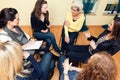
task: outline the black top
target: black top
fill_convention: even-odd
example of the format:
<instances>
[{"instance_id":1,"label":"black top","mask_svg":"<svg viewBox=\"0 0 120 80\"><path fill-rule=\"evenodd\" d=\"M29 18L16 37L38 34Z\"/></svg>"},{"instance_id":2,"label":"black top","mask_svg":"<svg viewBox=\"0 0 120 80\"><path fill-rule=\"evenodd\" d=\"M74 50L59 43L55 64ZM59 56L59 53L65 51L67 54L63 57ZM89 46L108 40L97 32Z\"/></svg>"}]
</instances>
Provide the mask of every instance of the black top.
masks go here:
<instances>
[{"instance_id":1,"label":"black top","mask_svg":"<svg viewBox=\"0 0 120 80\"><path fill-rule=\"evenodd\" d=\"M92 52L93 54L97 52L104 51L106 51L112 55L113 55L118 51L120 50L120 40L110 39L111 40L106 40L100 43L95 50L92 50ZM96 38L92 36L87 40L91 40L89 41L93 40L96 42L99 38L100 38L108 34L109 33L111 32L107 30L106 29L103 33L98 36L98 38Z\"/></svg>"},{"instance_id":2,"label":"black top","mask_svg":"<svg viewBox=\"0 0 120 80\"><path fill-rule=\"evenodd\" d=\"M42 21L35 16L35 13L32 13L31 16L31 25L35 33L36 32L41 32L41 30L45 30L49 28L46 26L50 24L48 20L44 19L44 21Z\"/></svg>"}]
</instances>

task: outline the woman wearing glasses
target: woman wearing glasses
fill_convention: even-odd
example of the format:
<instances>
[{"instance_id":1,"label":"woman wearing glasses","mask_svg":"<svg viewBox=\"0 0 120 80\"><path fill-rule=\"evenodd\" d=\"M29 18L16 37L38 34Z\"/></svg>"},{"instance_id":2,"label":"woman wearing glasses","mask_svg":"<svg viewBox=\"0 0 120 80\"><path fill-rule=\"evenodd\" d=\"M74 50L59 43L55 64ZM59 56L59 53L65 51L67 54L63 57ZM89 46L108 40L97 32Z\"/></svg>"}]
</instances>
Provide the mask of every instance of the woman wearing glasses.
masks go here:
<instances>
[{"instance_id":1,"label":"woman wearing glasses","mask_svg":"<svg viewBox=\"0 0 120 80\"><path fill-rule=\"evenodd\" d=\"M69 45L73 45L74 43L74 41L77 37L80 30L81 32L81 28L83 30L82 28L85 18L83 11L83 4L81 2L75 1L77 2L73 2L71 8L71 12L70 10L67 14L67 16L64 23L64 27L62 31L62 44L61 48L63 52L66 51L66 47Z\"/></svg>"}]
</instances>

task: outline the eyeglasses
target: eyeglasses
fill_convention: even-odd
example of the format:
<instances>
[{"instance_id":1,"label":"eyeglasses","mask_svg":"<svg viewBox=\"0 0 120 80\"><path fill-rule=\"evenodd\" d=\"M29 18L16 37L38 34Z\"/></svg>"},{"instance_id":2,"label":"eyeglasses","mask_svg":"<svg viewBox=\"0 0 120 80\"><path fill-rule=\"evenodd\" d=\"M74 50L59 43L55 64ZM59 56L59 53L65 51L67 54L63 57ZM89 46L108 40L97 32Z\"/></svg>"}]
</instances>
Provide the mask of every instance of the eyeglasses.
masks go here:
<instances>
[{"instance_id":1,"label":"eyeglasses","mask_svg":"<svg viewBox=\"0 0 120 80\"><path fill-rule=\"evenodd\" d=\"M76 8L71 7L71 10L75 12L78 12L79 10L80 9Z\"/></svg>"}]
</instances>

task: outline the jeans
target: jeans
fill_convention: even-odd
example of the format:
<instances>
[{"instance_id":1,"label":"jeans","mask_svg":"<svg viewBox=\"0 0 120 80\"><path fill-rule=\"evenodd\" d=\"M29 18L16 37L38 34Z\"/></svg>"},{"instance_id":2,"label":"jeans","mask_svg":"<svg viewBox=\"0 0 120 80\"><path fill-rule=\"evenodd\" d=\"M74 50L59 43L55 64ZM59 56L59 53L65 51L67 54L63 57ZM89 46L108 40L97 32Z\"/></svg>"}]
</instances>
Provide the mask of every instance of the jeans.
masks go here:
<instances>
[{"instance_id":1,"label":"jeans","mask_svg":"<svg viewBox=\"0 0 120 80\"><path fill-rule=\"evenodd\" d=\"M16 79L17 80L37 80L39 78L41 80L46 80L47 78L48 73L50 69L54 67L53 64L54 66L53 61L53 55L52 54L48 52L49 53L44 54L41 60L42 61L35 63L37 62L33 63L31 63L35 66L33 67L34 69L32 73L30 73L32 74L26 77L17 76ZM36 68L37 68L37 69L36 70Z\"/></svg>"},{"instance_id":2,"label":"jeans","mask_svg":"<svg viewBox=\"0 0 120 80\"><path fill-rule=\"evenodd\" d=\"M44 54L40 62L38 62L41 67L42 74L41 74L39 79L42 80L46 80L49 70L54 68L55 63L54 62L52 53L48 52L49 53Z\"/></svg>"},{"instance_id":3,"label":"jeans","mask_svg":"<svg viewBox=\"0 0 120 80\"><path fill-rule=\"evenodd\" d=\"M74 41L77 37L79 32L71 32L67 33L69 34L70 41L69 44L65 42L65 34L64 29L63 27L62 34L62 42L61 46L62 52L66 51L66 49L69 45L73 45L74 43Z\"/></svg>"},{"instance_id":4,"label":"jeans","mask_svg":"<svg viewBox=\"0 0 120 80\"><path fill-rule=\"evenodd\" d=\"M48 49L49 49L51 45L52 43L52 45L55 50L55 52L56 50L59 54L61 51L58 47L56 43L56 41L54 35L50 32L45 33L39 32L34 32L34 36L39 40L43 40L46 41L46 45Z\"/></svg>"},{"instance_id":5,"label":"jeans","mask_svg":"<svg viewBox=\"0 0 120 80\"><path fill-rule=\"evenodd\" d=\"M64 80L64 77L62 64L66 58L64 55L61 55L59 58L58 64L59 76L59 80ZM78 73L77 71L68 71L69 80L77 80L76 77Z\"/></svg>"}]
</instances>

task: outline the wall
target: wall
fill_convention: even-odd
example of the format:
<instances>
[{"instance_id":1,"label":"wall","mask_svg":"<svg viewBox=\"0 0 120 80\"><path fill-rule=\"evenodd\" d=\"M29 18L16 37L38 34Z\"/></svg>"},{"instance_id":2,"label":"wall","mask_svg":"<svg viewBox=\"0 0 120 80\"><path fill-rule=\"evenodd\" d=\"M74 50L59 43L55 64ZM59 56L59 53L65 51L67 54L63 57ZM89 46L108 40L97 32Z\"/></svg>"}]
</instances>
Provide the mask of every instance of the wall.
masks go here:
<instances>
[{"instance_id":1,"label":"wall","mask_svg":"<svg viewBox=\"0 0 120 80\"><path fill-rule=\"evenodd\" d=\"M19 13L20 19L20 25L24 24L25 25L29 25L30 23L30 14L33 8L36 1L37 0L0 0L0 10L7 7L13 7L17 9Z\"/></svg>"},{"instance_id":2,"label":"wall","mask_svg":"<svg viewBox=\"0 0 120 80\"><path fill-rule=\"evenodd\" d=\"M13 7L17 9L20 15L20 25L30 25L30 15L32 10L33 10L36 0L0 0L0 10L6 7ZM49 9L50 15L50 21L52 25L62 25L64 21L66 14L67 11L70 10L70 7L73 0L47 0L48 2ZM87 25L100 25L108 23L112 20L113 16L105 16L103 15L103 11L106 5L107 1L108 0L100 0L100 3L96 12L96 15L87 15Z\"/></svg>"}]
</instances>

